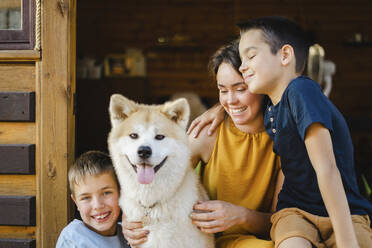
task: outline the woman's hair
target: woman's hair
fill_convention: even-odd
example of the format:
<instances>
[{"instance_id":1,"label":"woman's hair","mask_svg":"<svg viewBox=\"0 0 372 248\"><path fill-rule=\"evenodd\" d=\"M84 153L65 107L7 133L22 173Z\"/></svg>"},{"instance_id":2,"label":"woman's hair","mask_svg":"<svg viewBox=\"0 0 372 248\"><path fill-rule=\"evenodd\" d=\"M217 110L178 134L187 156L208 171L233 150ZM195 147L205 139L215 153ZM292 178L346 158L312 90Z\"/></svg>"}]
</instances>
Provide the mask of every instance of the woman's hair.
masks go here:
<instances>
[{"instance_id":1,"label":"woman's hair","mask_svg":"<svg viewBox=\"0 0 372 248\"><path fill-rule=\"evenodd\" d=\"M239 44L238 40L234 40L234 41L227 45L223 46L216 51L212 56L209 61L208 68L211 74L212 74L215 78L219 67L222 63L227 63L231 65L240 75L239 68L241 64L241 60L239 54Z\"/></svg>"}]
</instances>

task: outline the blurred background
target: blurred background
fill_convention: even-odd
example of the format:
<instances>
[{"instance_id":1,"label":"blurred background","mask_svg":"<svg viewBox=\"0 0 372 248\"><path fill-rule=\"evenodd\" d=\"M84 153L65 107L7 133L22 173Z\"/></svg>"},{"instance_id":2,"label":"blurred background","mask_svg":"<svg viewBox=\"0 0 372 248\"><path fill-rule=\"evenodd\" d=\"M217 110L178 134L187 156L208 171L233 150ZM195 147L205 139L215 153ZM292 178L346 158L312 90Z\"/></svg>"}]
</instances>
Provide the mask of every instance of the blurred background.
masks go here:
<instances>
[{"instance_id":1,"label":"blurred background","mask_svg":"<svg viewBox=\"0 0 372 248\"><path fill-rule=\"evenodd\" d=\"M253 18L268 15L279 15L286 16L296 21L306 30L313 40L324 48L325 59L333 61L337 67L332 79L333 86L329 97L344 115L348 121L356 151L356 159L359 167L369 171L372 163L372 41L372 0L194 0L93 0L85 1L79 0L77 4L77 109L77 118L76 155L91 149L106 150L106 140L110 127L107 111L109 98L112 93L120 93L139 102L150 103L160 103L171 98L173 94L191 93L199 98L205 107L209 107L218 101L218 92L213 78L209 76L207 69L208 60L217 48L238 37L239 33L236 23ZM372 176L371 170L366 174Z\"/></svg>"}]
</instances>

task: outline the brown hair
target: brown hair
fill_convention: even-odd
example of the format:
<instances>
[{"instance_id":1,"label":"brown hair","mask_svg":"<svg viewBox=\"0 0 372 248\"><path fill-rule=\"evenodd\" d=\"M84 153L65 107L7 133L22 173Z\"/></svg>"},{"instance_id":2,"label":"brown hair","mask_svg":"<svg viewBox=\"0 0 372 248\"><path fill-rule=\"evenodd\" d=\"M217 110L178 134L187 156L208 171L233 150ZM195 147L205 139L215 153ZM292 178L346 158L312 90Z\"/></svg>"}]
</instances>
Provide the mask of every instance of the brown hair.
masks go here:
<instances>
[{"instance_id":1,"label":"brown hair","mask_svg":"<svg viewBox=\"0 0 372 248\"><path fill-rule=\"evenodd\" d=\"M211 74L212 74L215 78L219 67L222 63L227 63L229 64L240 74L239 68L241 64L241 60L239 54L239 43L237 39L229 44L221 47L212 56L209 61L208 68Z\"/></svg>"},{"instance_id":2,"label":"brown hair","mask_svg":"<svg viewBox=\"0 0 372 248\"><path fill-rule=\"evenodd\" d=\"M68 174L69 186L73 195L74 193L74 186L79 184L87 175L93 176L98 175L105 173L111 173L113 176L119 188L119 185L111 159L109 155L105 153L98 151L89 151L79 156L69 170Z\"/></svg>"}]
</instances>

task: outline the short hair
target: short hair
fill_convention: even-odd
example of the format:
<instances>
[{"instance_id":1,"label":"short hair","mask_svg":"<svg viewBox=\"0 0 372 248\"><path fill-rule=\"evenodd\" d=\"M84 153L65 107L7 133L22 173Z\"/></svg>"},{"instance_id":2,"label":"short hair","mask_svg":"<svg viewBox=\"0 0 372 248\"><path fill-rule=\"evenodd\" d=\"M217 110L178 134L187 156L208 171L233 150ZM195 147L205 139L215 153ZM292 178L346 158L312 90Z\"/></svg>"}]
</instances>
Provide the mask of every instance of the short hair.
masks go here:
<instances>
[{"instance_id":1,"label":"short hair","mask_svg":"<svg viewBox=\"0 0 372 248\"><path fill-rule=\"evenodd\" d=\"M115 172L111 159L109 155L103 152L97 151L88 151L79 156L69 170L68 173L69 186L72 193L75 194L74 186L79 184L80 182L84 180L86 176L95 176L100 175L106 173L111 173L119 189L119 183L117 178Z\"/></svg>"},{"instance_id":2,"label":"short hair","mask_svg":"<svg viewBox=\"0 0 372 248\"><path fill-rule=\"evenodd\" d=\"M216 77L219 66L223 63L227 63L229 64L240 74L239 68L241 64L241 60L239 54L239 42L238 40L234 40L234 41L227 45L220 47L211 57L208 64L208 68L211 74L215 77Z\"/></svg>"},{"instance_id":3,"label":"short hair","mask_svg":"<svg viewBox=\"0 0 372 248\"><path fill-rule=\"evenodd\" d=\"M247 22L242 22L238 24L241 34L253 29L261 30L263 37L264 41L269 45L273 54L276 54L283 46L287 44L292 46L294 50L296 61L296 72L302 73L305 67L307 60L310 43L310 39L304 30L298 25L293 21L285 17L277 16L267 16L269 17L264 17L253 19Z\"/></svg>"}]
</instances>

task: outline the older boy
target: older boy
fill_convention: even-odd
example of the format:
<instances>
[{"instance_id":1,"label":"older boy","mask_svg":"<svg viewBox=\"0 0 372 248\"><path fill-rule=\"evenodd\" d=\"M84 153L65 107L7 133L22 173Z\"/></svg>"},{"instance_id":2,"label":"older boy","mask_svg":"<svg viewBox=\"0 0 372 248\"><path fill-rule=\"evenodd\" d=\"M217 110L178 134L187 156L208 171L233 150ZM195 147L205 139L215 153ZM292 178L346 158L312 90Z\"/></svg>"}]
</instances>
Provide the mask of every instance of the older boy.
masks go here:
<instances>
[{"instance_id":1,"label":"older boy","mask_svg":"<svg viewBox=\"0 0 372 248\"><path fill-rule=\"evenodd\" d=\"M241 72L252 93L269 95L270 101L265 112L265 126L268 133L274 142L274 150L281 158L282 169L285 179L282 190L279 195L277 207L278 212L271 217L272 224L271 235L276 247L337 247L372 247L372 234L368 214L372 216L372 206L359 192L356 181L353 162L353 148L348 128L344 119L336 108L322 92L318 84L307 77L301 76L307 59L308 45L304 32L294 22L282 17L264 17L240 25L241 31L239 50L242 59ZM191 123L191 129L201 120Z\"/></svg>"},{"instance_id":2,"label":"older boy","mask_svg":"<svg viewBox=\"0 0 372 248\"><path fill-rule=\"evenodd\" d=\"M70 188L72 193L71 196L77 207L81 215L82 221L75 219L67 226L62 231L57 242L56 248L72 247L81 248L94 248L115 247L113 248L129 247L122 233L121 226L117 224L118 218L120 214L120 208L118 204L119 194L119 188L118 183L110 157L104 153L96 151L91 151L81 155L69 170L68 176Z\"/></svg>"}]
</instances>

